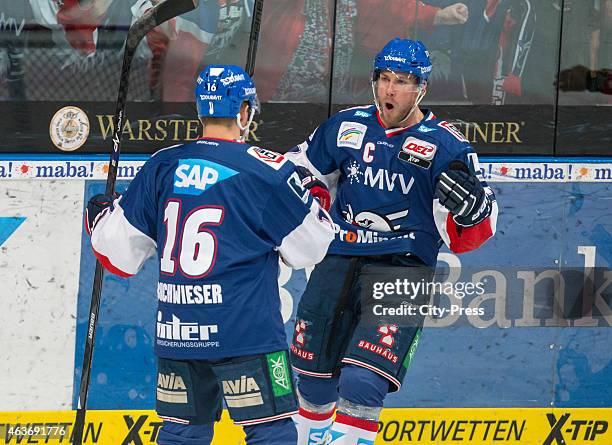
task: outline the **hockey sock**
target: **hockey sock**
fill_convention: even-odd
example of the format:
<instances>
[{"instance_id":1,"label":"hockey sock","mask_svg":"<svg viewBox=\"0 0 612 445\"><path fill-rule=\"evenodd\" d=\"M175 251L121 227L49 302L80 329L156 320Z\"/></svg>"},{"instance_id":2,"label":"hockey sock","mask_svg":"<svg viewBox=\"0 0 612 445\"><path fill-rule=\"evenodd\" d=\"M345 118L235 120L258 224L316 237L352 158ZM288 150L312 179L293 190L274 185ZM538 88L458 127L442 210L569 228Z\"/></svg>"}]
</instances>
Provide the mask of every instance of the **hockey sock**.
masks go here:
<instances>
[{"instance_id":1,"label":"hockey sock","mask_svg":"<svg viewBox=\"0 0 612 445\"><path fill-rule=\"evenodd\" d=\"M293 416L298 434L298 438L297 445L320 445L324 444L324 439L325 435L332 425L332 420L334 412L335 412L333 403L326 408L332 407L329 411L320 413L310 411L300 406L299 413Z\"/></svg>"},{"instance_id":2,"label":"hockey sock","mask_svg":"<svg viewBox=\"0 0 612 445\"><path fill-rule=\"evenodd\" d=\"M377 434L378 426L377 422L358 418L338 412L330 431L330 441L326 442L326 445L373 445Z\"/></svg>"},{"instance_id":3,"label":"hockey sock","mask_svg":"<svg viewBox=\"0 0 612 445\"><path fill-rule=\"evenodd\" d=\"M387 379L363 367L352 365L342 367L339 383L340 389L340 397L338 401L336 418L330 430L330 445L372 445L376 437L378 426L378 420L384 399L388 391L389 383Z\"/></svg>"},{"instance_id":4,"label":"hockey sock","mask_svg":"<svg viewBox=\"0 0 612 445\"><path fill-rule=\"evenodd\" d=\"M244 431L246 435L246 445L292 445L296 444L297 438L296 428L293 422L290 418L283 419L244 427Z\"/></svg>"},{"instance_id":5,"label":"hockey sock","mask_svg":"<svg viewBox=\"0 0 612 445\"><path fill-rule=\"evenodd\" d=\"M338 377L327 378L323 378L308 376L300 374L298 384L298 396L300 407L299 413L293 417L298 433L298 440L297 445L319 445L324 443L324 438L326 433L332 425L332 418L334 413L335 403L338 396Z\"/></svg>"}]
</instances>

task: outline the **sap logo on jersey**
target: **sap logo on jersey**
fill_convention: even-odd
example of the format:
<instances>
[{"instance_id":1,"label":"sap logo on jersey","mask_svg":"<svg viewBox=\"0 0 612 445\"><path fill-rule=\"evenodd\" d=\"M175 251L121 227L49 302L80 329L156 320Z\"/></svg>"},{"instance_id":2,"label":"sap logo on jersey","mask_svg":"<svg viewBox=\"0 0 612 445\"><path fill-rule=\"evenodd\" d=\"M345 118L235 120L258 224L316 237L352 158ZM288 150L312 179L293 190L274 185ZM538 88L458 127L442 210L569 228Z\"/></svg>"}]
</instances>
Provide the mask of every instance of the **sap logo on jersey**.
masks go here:
<instances>
[{"instance_id":1,"label":"sap logo on jersey","mask_svg":"<svg viewBox=\"0 0 612 445\"><path fill-rule=\"evenodd\" d=\"M200 195L205 191L209 189L217 183L227 179L239 173L238 172L222 165L201 159L181 159L175 171L174 193L188 195Z\"/></svg>"},{"instance_id":2,"label":"sap logo on jersey","mask_svg":"<svg viewBox=\"0 0 612 445\"><path fill-rule=\"evenodd\" d=\"M360 149L367 129L366 125L354 122L343 122L339 129L337 137L337 147L346 147L356 149Z\"/></svg>"}]
</instances>

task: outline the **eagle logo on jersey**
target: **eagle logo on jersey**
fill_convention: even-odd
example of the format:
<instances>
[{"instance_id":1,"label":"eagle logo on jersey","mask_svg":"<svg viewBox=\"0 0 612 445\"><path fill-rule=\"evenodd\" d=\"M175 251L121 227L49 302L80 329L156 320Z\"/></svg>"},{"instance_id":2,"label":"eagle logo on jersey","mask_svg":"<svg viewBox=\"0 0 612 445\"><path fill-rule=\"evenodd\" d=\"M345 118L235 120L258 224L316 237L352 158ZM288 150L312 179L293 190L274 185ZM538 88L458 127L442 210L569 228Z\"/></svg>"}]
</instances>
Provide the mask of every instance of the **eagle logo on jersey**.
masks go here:
<instances>
[{"instance_id":1,"label":"eagle logo on jersey","mask_svg":"<svg viewBox=\"0 0 612 445\"><path fill-rule=\"evenodd\" d=\"M356 149L360 149L368 127L366 125L354 122L342 122L337 135L337 147L344 147Z\"/></svg>"},{"instance_id":2,"label":"eagle logo on jersey","mask_svg":"<svg viewBox=\"0 0 612 445\"><path fill-rule=\"evenodd\" d=\"M401 227L401 221L409 214L409 209L403 209L389 213L376 212L371 210L363 211L354 214L351 204L347 204L347 210L342 212L345 221L364 228L381 232L399 231Z\"/></svg>"}]
</instances>

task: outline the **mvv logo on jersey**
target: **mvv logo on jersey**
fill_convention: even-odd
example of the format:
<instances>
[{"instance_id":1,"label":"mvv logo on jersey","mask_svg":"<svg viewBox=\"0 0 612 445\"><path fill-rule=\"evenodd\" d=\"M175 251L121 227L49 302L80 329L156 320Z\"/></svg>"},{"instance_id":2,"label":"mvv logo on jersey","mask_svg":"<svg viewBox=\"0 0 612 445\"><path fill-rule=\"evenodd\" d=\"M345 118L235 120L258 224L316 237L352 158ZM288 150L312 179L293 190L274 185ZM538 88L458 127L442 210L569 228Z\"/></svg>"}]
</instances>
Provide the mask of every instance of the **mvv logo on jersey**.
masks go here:
<instances>
[{"instance_id":1,"label":"mvv logo on jersey","mask_svg":"<svg viewBox=\"0 0 612 445\"><path fill-rule=\"evenodd\" d=\"M168 403L183 404L187 404L188 402L187 389L182 377L173 373L169 374L158 373L157 392L157 400Z\"/></svg>"},{"instance_id":2,"label":"mvv logo on jersey","mask_svg":"<svg viewBox=\"0 0 612 445\"><path fill-rule=\"evenodd\" d=\"M356 149L360 149L367 129L366 125L354 122L342 122L337 135L337 147L346 147Z\"/></svg>"},{"instance_id":3,"label":"mvv logo on jersey","mask_svg":"<svg viewBox=\"0 0 612 445\"><path fill-rule=\"evenodd\" d=\"M225 400L228 407L233 408L239 408L262 405L264 403L260 389L255 379L255 378L243 375L239 379L231 380L222 380L222 386Z\"/></svg>"},{"instance_id":4,"label":"mvv logo on jersey","mask_svg":"<svg viewBox=\"0 0 612 445\"><path fill-rule=\"evenodd\" d=\"M214 162L201 159L181 159L175 171L174 180L174 193L198 196L216 184L239 173L234 170Z\"/></svg>"}]
</instances>

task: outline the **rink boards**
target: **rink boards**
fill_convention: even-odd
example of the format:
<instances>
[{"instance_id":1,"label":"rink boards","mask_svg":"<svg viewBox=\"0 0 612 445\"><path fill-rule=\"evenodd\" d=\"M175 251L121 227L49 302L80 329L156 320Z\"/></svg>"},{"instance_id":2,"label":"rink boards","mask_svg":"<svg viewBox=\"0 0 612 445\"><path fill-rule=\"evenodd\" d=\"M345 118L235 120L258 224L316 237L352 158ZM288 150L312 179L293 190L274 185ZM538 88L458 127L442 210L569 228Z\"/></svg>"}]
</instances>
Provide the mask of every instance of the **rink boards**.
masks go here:
<instances>
[{"instance_id":1,"label":"rink boards","mask_svg":"<svg viewBox=\"0 0 612 445\"><path fill-rule=\"evenodd\" d=\"M430 430L456 437L455 443L467 442L474 427L473 443L487 443L479 424L469 423L470 419L493 420L491 442L510 442L521 424L510 421L526 418L520 444L532 439L530 434L544 434L541 444L554 424L569 444L577 427L575 443L612 443L606 433L593 434L610 415L606 410L582 411L575 408L603 408L612 406L612 332L611 289L596 292L592 317L568 317L579 304L571 293L572 280L566 280L564 306L549 308L529 296L529 275L564 268L605 270L612 264L612 164L598 159L515 159L481 163L482 172L497 193L501 210L497 236L477 252L459 256L442 251L439 262L461 269L463 280L486 274L491 288L487 301L461 300L462 305L494 304L495 317L464 316L430 320L401 391L388 397L381 435L392 443L411 435L433 444ZM51 423L45 418L69 419L80 377L83 347L95 262L82 227L84 204L93 194L103 192L106 162L103 157L72 157L62 158L0 158L0 175L3 192L0 197L0 282L2 286L0 329L3 345L0 351L0 409L0 423ZM96 344L89 407L100 410L127 409L137 421L137 410L151 410L155 400L155 362L152 353L156 276L155 262L149 261L138 276L127 280L106 274ZM310 271L282 269L279 281L282 305L288 336L292 333L295 310ZM127 156L122 162L118 190L124 189L145 159ZM109 423L103 434L127 434L124 413L105 413L101 421ZM53 411L53 415L11 414L16 411ZM481 412L463 409L452 411L457 406L489 408ZM433 423L405 423L414 418ZM405 411L400 409L415 406L423 409ZM546 415L554 405L554 419ZM146 412L148 422L153 422L152 412ZM486 272L475 267L486 263ZM445 420L444 427L432 420ZM572 427L572 421L587 420ZM565 419L561 430L559 419Z\"/></svg>"},{"instance_id":2,"label":"rink boards","mask_svg":"<svg viewBox=\"0 0 612 445\"><path fill-rule=\"evenodd\" d=\"M612 419L612 409L560 409L520 408L484 409L480 408L411 409L391 408L383 411L379 424L379 433L375 443L379 445L410 443L429 445L440 444L468 444L547 445L551 444L580 445L609 445L612 441L612 431L609 426ZM124 411L109 411L88 411L84 432L84 444L130 444L141 445L154 443L162 423L153 411L140 410ZM75 412L31 412L27 413L0 413L0 443L33 443L70 444ZM244 435L241 429L232 424L225 411L223 417L215 427L215 438L212 445L244 445ZM310 445L321 445L321 438L315 433L310 436Z\"/></svg>"}]
</instances>

